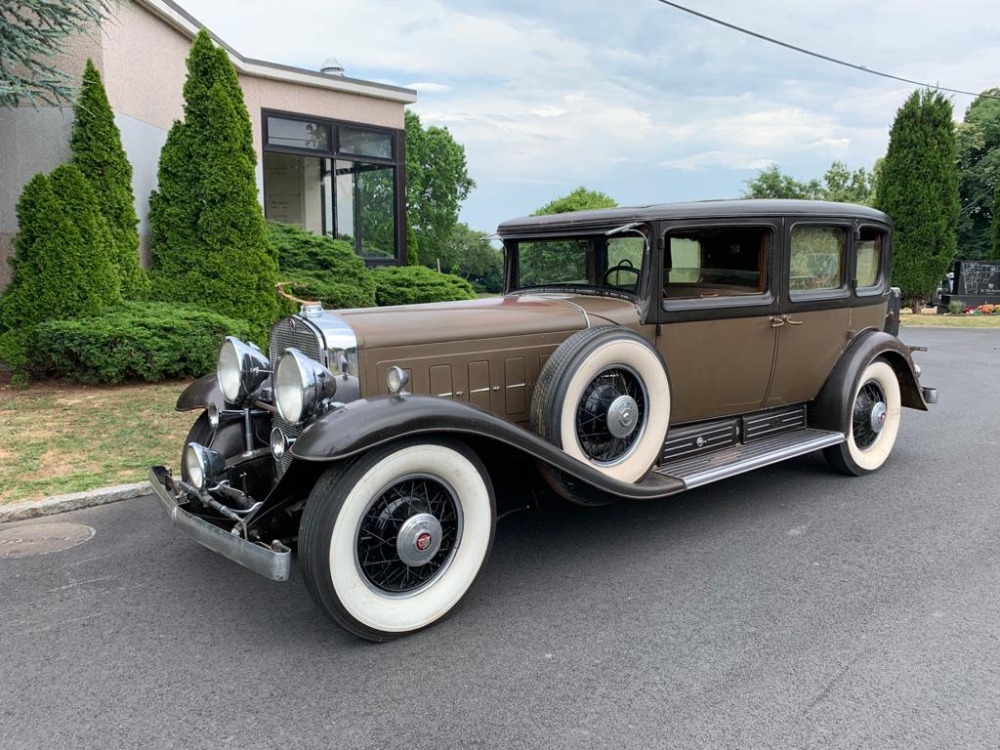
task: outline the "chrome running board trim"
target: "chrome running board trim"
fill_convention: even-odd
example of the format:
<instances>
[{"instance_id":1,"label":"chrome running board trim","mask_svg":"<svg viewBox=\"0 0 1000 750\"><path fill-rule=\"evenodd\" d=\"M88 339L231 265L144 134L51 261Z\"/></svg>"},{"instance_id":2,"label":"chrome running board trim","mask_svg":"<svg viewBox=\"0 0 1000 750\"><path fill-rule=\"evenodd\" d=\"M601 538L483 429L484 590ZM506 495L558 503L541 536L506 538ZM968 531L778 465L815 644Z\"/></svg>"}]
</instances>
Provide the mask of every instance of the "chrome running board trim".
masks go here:
<instances>
[{"instance_id":1,"label":"chrome running board trim","mask_svg":"<svg viewBox=\"0 0 1000 750\"><path fill-rule=\"evenodd\" d=\"M845 437L842 433L811 429L801 429L718 450L714 452L659 465L654 471L659 474L681 480L688 489L708 484L791 458L845 442Z\"/></svg>"}]
</instances>

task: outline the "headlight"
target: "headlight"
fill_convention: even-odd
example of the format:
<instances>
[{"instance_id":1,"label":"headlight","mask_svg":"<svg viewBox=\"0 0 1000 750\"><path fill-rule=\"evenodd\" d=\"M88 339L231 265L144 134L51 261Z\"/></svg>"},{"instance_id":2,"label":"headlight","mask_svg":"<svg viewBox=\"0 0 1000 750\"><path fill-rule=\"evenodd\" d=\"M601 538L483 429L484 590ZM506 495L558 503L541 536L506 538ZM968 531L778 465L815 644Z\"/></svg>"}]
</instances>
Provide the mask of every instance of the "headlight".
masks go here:
<instances>
[{"instance_id":1,"label":"headlight","mask_svg":"<svg viewBox=\"0 0 1000 750\"><path fill-rule=\"evenodd\" d=\"M279 358L274 377L275 402L281 416L289 422L297 423L308 417L322 401L333 396L336 390L335 376L319 363L309 358L297 349L290 348Z\"/></svg>"},{"instance_id":2,"label":"headlight","mask_svg":"<svg viewBox=\"0 0 1000 750\"><path fill-rule=\"evenodd\" d=\"M225 468L225 457L220 453L197 443L189 443L184 452L184 466L189 482L199 490L203 490L207 487L216 484L217 477L221 475Z\"/></svg>"},{"instance_id":3,"label":"headlight","mask_svg":"<svg viewBox=\"0 0 1000 750\"><path fill-rule=\"evenodd\" d=\"M266 356L257 348L231 336L226 338L218 353L217 362L217 374L220 387L227 402L236 404L240 403L258 388L270 373L270 364Z\"/></svg>"}]
</instances>

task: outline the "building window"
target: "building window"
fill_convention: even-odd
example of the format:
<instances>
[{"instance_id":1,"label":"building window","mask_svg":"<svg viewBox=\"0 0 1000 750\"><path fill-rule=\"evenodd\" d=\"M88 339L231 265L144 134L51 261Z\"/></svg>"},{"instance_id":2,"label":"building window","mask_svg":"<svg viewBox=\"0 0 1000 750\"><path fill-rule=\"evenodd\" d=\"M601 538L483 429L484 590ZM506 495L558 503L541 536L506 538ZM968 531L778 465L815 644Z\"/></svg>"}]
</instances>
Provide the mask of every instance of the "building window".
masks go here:
<instances>
[{"instance_id":1,"label":"building window","mask_svg":"<svg viewBox=\"0 0 1000 750\"><path fill-rule=\"evenodd\" d=\"M269 220L297 224L313 232L351 242L358 254L371 264L400 263L404 261L405 239L402 226L404 183L402 156L403 131L392 131L280 113L264 113L265 143L263 158L265 213Z\"/></svg>"}]
</instances>

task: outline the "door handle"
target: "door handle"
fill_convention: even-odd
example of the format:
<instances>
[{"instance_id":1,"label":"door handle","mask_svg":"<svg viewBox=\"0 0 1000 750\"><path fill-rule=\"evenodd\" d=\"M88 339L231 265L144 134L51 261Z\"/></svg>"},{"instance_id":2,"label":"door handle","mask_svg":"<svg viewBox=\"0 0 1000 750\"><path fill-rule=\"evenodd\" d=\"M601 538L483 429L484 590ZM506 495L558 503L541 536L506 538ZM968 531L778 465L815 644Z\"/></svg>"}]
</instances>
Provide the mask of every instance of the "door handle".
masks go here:
<instances>
[{"instance_id":1,"label":"door handle","mask_svg":"<svg viewBox=\"0 0 1000 750\"><path fill-rule=\"evenodd\" d=\"M804 321L795 320L791 319L789 315L783 315L783 321L791 325L803 325Z\"/></svg>"},{"instance_id":2,"label":"door handle","mask_svg":"<svg viewBox=\"0 0 1000 750\"><path fill-rule=\"evenodd\" d=\"M786 322L785 318L776 315L772 315L769 319L771 328L775 328L783 326Z\"/></svg>"}]
</instances>

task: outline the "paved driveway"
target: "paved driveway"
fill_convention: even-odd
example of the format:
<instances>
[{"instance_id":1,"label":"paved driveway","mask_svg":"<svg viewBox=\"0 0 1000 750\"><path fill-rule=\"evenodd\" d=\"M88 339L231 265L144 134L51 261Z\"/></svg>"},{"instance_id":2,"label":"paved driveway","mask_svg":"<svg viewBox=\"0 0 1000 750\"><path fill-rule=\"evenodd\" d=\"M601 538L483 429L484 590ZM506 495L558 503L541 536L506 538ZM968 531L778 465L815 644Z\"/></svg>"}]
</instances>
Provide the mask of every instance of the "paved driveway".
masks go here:
<instances>
[{"instance_id":1,"label":"paved driveway","mask_svg":"<svg viewBox=\"0 0 1000 750\"><path fill-rule=\"evenodd\" d=\"M906 411L896 452L881 473L855 481L831 475L814 455L661 502L568 511L563 519L522 513L502 521L485 577L453 618L428 631L389 645L363 644L329 624L313 606L297 577L287 584L267 582L217 557L172 531L150 497L59 517L95 527L95 538L70 550L0 564L0 748L736 748L996 748L1000 736L1000 332L913 330L903 340L932 347L919 357L926 383L940 386L941 402L929 415Z\"/></svg>"}]
</instances>

